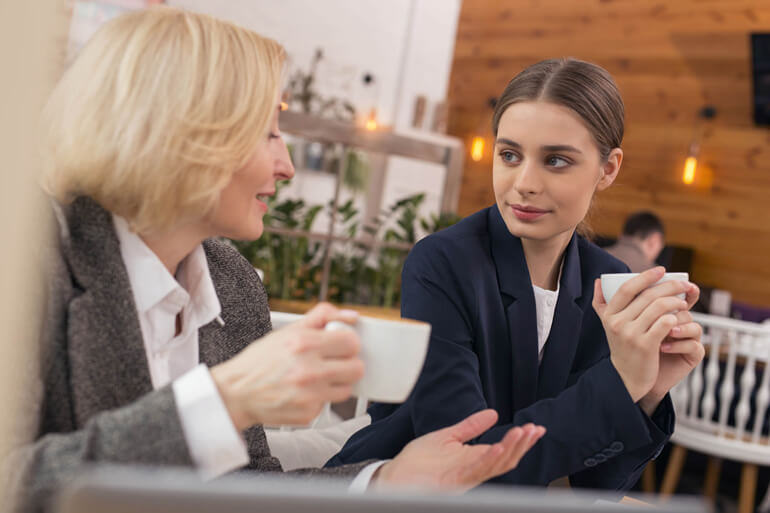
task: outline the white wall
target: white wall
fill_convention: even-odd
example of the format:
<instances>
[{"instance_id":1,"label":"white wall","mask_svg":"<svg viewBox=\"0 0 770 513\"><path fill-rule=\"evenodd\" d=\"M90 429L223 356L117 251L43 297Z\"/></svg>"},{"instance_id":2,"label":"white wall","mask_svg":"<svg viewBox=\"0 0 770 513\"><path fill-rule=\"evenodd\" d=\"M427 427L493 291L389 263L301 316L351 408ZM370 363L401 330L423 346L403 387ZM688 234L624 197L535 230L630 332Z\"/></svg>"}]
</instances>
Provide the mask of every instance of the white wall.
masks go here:
<instances>
[{"instance_id":1,"label":"white wall","mask_svg":"<svg viewBox=\"0 0 770 513\"><path fill-rule=\"evenodd\" d=\"M362 85L362 75L368 71L374 74L378 83L376 99L380 124L403 126L409 125L415 94L426 95L431 103L442 100L446 95L461 0L167 0L167 4L214 15L232 21L278 41L285 47L291 58L290 69L307 69L316 48L322 47L325 54L324 65L319 71L320 92L349 98L362 113L372 107L373 94Z\"/></svg>"}]
</instances>

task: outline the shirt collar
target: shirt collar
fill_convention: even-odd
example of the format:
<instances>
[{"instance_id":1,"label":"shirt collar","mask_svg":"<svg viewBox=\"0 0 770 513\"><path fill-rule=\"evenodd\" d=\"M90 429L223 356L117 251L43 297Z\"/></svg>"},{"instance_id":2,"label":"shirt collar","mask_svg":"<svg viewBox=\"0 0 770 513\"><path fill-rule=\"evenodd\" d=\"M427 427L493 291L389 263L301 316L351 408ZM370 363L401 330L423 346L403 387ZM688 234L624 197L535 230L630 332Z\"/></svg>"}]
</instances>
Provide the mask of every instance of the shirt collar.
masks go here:
<instances>
[{"instance_id":1,"label":"shirt collar","mask_svg":"<svg viewBox=\"0 0 770 513\"><path fill-rule=\"evenodd\" d=\"M157 256L138 235L130 230L125 219L113 214L113 220L120 245L121 254L129 279L137 309L141 313L145 313L157 305L173 292L180 289L188 293L199 325L202 326L214 320L222 310L211 277L203 247L199 245L180 263L177 273L179 280L175 279Z\"/></svg>"}]
</instances>

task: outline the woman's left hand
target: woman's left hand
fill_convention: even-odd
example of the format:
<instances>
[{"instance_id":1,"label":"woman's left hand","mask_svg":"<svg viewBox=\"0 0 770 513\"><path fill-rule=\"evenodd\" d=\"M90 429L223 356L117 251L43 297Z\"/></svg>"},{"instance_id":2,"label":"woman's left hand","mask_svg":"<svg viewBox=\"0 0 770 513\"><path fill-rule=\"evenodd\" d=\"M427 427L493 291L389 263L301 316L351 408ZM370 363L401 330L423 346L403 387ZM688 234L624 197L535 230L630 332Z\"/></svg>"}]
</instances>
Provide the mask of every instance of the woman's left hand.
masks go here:
<instances>
[{"instance_id":1,"label":"woman's left hand","mask_svg":"<svg viewBox=\"0 0 770 513\"><path fill-rule=\"evenodd\" d=\"M678 324L671 331L661 344L659 370L657 379L651 390L641 399L639 404L648 414L652 414L668 391L687 376L703 359L705 351L701 342L702 328L698 323L694 322L690 310L677 312ZM689 309L697 302L700 291L696 285L691 284L686 297Z\"/></svg>"}]
</instances>

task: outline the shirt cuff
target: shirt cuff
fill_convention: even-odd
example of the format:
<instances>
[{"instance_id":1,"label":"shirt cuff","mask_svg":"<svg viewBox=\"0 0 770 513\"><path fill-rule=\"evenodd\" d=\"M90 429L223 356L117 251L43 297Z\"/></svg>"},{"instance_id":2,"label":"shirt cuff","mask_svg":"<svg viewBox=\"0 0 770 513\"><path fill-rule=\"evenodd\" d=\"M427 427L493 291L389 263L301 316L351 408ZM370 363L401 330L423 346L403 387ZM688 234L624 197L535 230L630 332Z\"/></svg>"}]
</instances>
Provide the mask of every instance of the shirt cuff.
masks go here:
<instances>
[{"instance_id":1,"label":"shirt cuff","mask_svg":"<svg viewBox=\"0 0 770 513\"><path fill-rule=\"evenodd\" d=\"M191 457L202 479L211 479L246 465L250 461L245 443L236 429L231 419L206 366L201 364L183 375L173 382L173 390L182 427Z\"/></svg>"},{"instance_id":2,"label":"shirt cuff","mask_svg":"<svg viewBox=\"0 0 770 513\"><path fill-rule=\"evenodd\" d=\"M374 474L379 468L390 460L382 460L370 464L363 468L348 487L348 492L352 494L362 494L366 492L372 478Z\"/></svg>"}]
</instances>

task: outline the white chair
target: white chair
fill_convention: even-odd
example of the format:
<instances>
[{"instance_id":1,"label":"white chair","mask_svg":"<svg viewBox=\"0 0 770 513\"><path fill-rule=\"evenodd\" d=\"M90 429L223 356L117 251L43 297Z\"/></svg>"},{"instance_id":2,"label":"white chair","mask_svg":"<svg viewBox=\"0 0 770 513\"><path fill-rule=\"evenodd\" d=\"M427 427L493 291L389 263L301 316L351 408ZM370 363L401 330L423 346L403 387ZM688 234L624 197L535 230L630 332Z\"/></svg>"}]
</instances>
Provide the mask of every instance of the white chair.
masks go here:
<instances>
[{"instance_id":1,"label":"white chair","mask_svg":"<svg viewBox=\"0 0 770 513\"><path fill-rule=\"evenodd\" d=\"M743 462L739 503L739 513L751 513L754 504L758 466L770 466L770 447L767 436L762 436L762 428L770 403L770 326L709 315L693 313L693 317L704 329L702 341L708 352L702 363L684 380L670 391L676 413L676 427L671 439L673 447L660 492L665 497L675 491L688 448L709 455L705 481L704 494L713 500L717 492L722 458ZM734 403L734 422L728 423L729 414ZM753 427L749 427L750 413L754 411Z\"/></svg>"},{"instance_id":2,"label":"white chair","mask_svg":"<svg viewBox=\"0 0 770 513\"><path fill-rule=\"evenodd\" d=\"M282 426L278 428L266 428L265 431L271 454L279 459L284 470L287 471L299 468L319 468L340 450L349 438L357 431L370 424L371 419L366 413L367 401L366 397L359 397L356 404L355 417L344 421L331 410L330 403L326 405L321 413L308 427ZM274 330L279 329L298 320L302 315L283 312L271 312L271 320Z\"/></svg>"}]
</instances>

